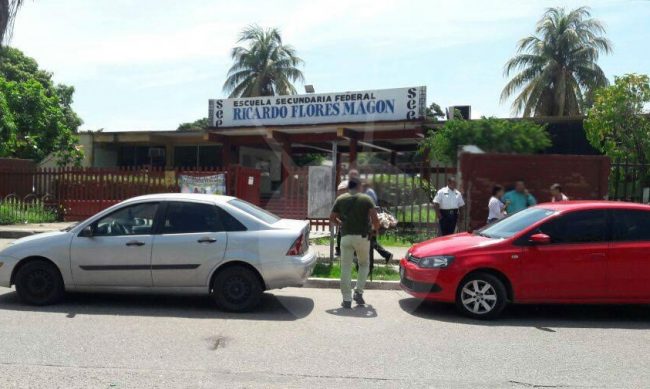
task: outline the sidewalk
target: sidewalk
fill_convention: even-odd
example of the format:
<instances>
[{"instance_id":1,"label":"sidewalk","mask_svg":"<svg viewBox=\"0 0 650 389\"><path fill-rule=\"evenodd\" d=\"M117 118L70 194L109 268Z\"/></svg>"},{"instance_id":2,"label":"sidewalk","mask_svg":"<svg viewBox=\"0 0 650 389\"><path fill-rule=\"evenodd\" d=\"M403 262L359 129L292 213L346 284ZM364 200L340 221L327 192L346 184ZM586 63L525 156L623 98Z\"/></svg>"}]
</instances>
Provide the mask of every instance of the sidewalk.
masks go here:
<instances>
[{"instance_id":1,"label":"sidewalk","mask_svg":"<svg viewBox=\"0 0 650 389\"><path fill-rule=\"evenodd\" d=\"M16 239L40 233L61 230L75 224L70 222L62 222L58 223L27 224L1 225L0 228L0 239Z\"/></svg>"},{"instance_id":2,"label":"sidewalk","mask_svg":"<svg viewBox=\"0 0 650 389\"><path fill-rule=\"evenodd\" d=\"M398 247L384 246L387 250L393 254L393 260L390 264L397 264L400 259L404 258L409 247ZM323 258L329 258L330 253L330 249L329 245L317 245L311 244L310 246L316 253L318 257ZM383 258L379 254L375 252L375 261L383 264Z\"/></svg>"}]
</instances>

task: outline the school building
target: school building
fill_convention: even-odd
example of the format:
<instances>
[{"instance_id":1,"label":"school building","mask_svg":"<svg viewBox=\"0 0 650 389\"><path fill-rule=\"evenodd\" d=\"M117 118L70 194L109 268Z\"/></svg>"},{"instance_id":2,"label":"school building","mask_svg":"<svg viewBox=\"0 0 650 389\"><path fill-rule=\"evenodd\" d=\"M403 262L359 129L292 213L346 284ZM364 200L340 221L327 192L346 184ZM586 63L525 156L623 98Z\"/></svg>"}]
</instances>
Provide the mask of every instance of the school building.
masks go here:
<instances>
[{"instance_id":1,"label":"school building","mask_svg":"<svg viewBox=\"0 0 650 389\"><path fill-rule=\"evenodd\" d=\"M346 167L355 165L359 152L381 152L393 166L403 165L400 156L415 151L428 130L442 125L426 118L426 86L337 93L209 100L210 127L197 131L147 131L82 133L80 138L86 154L84 165L94 167L153 166L170 168L219 167L226 169L233 164L261 170L261 196L268 196L279 189L294 165L294 159L306 154L323 154L330 160ZM553 146L547 152L558 154L596 154L585 138L581 117L535 119L546 124L553 139ZM427 166L429 161L422 159L417 165Z\"/></svg>"}]
</instances>

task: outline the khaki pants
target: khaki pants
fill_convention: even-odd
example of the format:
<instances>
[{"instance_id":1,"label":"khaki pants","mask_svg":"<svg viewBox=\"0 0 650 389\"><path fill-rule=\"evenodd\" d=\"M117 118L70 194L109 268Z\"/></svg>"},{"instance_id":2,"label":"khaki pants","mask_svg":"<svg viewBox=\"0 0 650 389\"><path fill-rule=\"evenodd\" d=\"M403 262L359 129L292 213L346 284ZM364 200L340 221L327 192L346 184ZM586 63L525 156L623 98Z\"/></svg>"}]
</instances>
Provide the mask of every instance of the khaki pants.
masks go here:
<instances>
[{"instance_id":1,"label":"khaki pants","mask_svg":"<svg viewBox=\"0 0 650 389\"><path fill-rule=\"evenodd\" d=\"M367 237L363 237L360 235L346 235L341 237L341 280L340 285L343 298L344 301L352 301L351 280L353 260L355 251L358 259L359 268L355 292L362 293L369 270L369 260L370 242Z\"/></svg>"}]
</instances>

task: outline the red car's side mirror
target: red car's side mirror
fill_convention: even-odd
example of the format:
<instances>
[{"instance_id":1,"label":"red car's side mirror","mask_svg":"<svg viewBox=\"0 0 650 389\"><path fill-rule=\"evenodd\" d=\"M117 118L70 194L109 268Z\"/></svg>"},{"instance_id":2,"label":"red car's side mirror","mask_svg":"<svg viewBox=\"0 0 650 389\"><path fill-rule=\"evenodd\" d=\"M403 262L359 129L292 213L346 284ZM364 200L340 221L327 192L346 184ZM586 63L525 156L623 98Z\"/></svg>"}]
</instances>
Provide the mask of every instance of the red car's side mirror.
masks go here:
<instances>
[{"instance_id":1,"label":"red car's side mirror","mask_svg":"<svg viewBox=\"0 0 650 389\"><path fill-rule=\"evenodd\" d=\"M542 233L538 233L531 236L530 235L529 241L530 243L540 245L547 244L551 243L551 237L547 235Z\"/></svg>"}]
</instances>

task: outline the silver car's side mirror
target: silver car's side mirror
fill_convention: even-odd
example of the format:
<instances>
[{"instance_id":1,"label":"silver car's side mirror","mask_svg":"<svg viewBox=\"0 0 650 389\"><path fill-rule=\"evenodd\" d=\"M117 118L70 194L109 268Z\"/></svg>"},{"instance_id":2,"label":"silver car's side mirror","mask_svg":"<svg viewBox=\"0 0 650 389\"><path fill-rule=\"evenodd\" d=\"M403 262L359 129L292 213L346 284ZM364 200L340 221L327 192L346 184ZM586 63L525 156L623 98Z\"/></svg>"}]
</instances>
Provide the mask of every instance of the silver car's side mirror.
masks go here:
<instances>
[{"instance_id":1,"label":"silver car's side mirror","mask_svg":"<svg viewBox=\"0 0 650 389\"><path fill-rule=\"evenodd\" d=\"M89 238L93 236L93 231L92 226L85 226L87 227L83 228L79 234L79 237L87 237Z\"/></svg>"}]
</instances>

